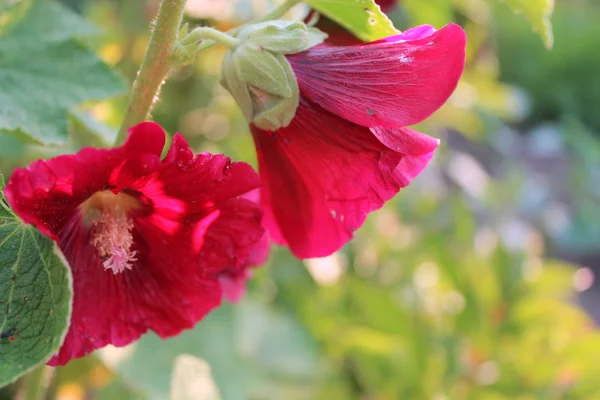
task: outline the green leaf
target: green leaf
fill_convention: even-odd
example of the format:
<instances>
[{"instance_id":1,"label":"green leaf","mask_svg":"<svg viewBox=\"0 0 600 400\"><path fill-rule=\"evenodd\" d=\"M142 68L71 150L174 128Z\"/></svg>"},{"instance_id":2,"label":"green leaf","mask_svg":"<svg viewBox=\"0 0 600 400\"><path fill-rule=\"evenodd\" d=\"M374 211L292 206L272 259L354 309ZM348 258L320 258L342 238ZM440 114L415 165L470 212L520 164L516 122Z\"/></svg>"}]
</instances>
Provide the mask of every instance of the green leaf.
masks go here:
<instances>
[{"instance_id":1,"label":"green leaf","mask_svg":"<svg viewBox=\"0 0 600 400\"><path fill-rule=\"evenodd\" d=\"M93 34L96 30L63 6L53 1L32 1L29 8L6 30L0 30L0 131L10 132L23 140L35 143L55 145L64 144L68 137L67 118L69 109L86 101L103 99L121 93L125 88L123 81L118 77L95 55L74 39L77 36Z\"/></svg>"},{"instance_id":2,"label":"green leaf","mask_svg":"<svg viewBox=\"0 0 600 400\"><path fill-rule=\"evenodd\" d=\"M394 27L392 23L373 0L308 0L307 3L321 13L344 27L353 33L359 38L365 41L372 41L376 40L399 33Z\"/></svg>"},{"instance_id":3,"label":"green leaf","mask_svg":"<svg viewBox=\"0 0 600 400\"><path fill-rule=\"evenodd\" d=\"M192 400L196 399L211 400L220 400L219 392L212 376L210 365L206 361L188 354L181 354L175 360L172 377L170 399L175 400Z\"/></svg>"},{"instance_id":4,"label":"green leaf","mask_svg":"<svg viewBox=\"0 0 600 400\"><path fill-rule=\"evenodd\" d=\"M108 364L133 386L145 391L153 399L169 399L170 372L178 355L187 354L202 358L210 364L213 376L223 400L265 398L283 399L312 398L311 392L324 372L318 356L316 344L296 321L289 316L269 310L265 306L246 299L243 303L233 306L224 304L199 323L194 329L182 332L176 337L164 341L154 334L147 334L130 347L122 349L103 349L100 354Z\"/></svg>"},{"instance_id":5,"label":"green leaf","mask_svg":"<svg viewBox=\"0 0 600 400\"><path fill-rule=\"evenodd\" d=\"M3 176L0 173L0 228L4 223L12 221L15 217L14 214L5 200L4 200L2 192L4 190L5 184Z\"/></svg>"},{"instance_id":6,"label":"green leaf","mask_svg":"<svg viewBox=\"0 0 600 400\"><path fill-rule=\"evenodd\" d=\"M64 385L68 385L77 382L84 388L87 397L96 400L112 400L116 399L137 400L147 400L147 396L137 389L130 386L119 376L105 366L94 353L85 357L73 359L66 364L55 370L54 380L53 384L59 388Z\"/></svg>"},{"instance_id":7,"label":"green leaf","mask_svg":"<svg viewBox=\"0 0 600 400\"><path fill-rule=\"evenodd\" d=\"M72 287L70 271L62 254L54 242L29 225L24 225L20 219L8 210L7 203L0 197L0 233L0 387L10 383L37 366L48 361L59 348L63 341L68 327L71 310Z\"/></svg>"},{"instance_id":8,"label":"green leaf","mask_svg":"<svg viewBox=\"0 0 600 400\"><path fill-rule=\"evenodd\" d=\"M504 0L515 12L522 13L530 22L533 28L541 37L547 48L552 48L554 41L552 27L550 19L554 9L554 0Z\"/></svg>"},{"instance_id":9,"label":"green leaf","mask_svg":"<svg viewBox=\"0 0 600 400\"><path fill-rule=\"evenodd\" d=\"M453 20L454 4L447 0L430 0L426 1L418 0L403 0L402 5L403 10L406 12L413 26L424 24L429 24L437 27L441 27Z\"/></svg>"},{"instance_id":10,"label":"green leaf","mask_svg":"<svg viewBox=\"0 0 600 400\"><path fill-rule=\"evenodd\" d=\"M76 147L80 148L85 146L102 147L109 147L115 140L117 134L116 129L112 129L98 121L89 114L85 112L77 110L73 110L69 113L70 129L69 133Z\"/></svg>"}]
</instances>

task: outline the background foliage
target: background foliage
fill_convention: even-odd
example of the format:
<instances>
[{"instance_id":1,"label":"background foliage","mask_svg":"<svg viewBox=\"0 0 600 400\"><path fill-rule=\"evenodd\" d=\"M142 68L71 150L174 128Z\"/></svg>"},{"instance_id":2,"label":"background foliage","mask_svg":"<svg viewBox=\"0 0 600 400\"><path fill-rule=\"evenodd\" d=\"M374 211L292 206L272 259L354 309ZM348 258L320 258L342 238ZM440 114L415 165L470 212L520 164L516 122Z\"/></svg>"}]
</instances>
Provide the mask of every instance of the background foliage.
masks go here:
<instances>
[{"instance_id":1,"label":"background foliage","mask_svg":"<svg viewBox=\"0 0 600 400\"><path fill-rule=\"evenodd\" d=\"M554 48L546 50L553 40L547 29L551 0L430 0L400 0L389 16L400 30L423 22L441 26L454 20L466 29L469 39L467 70L457 90L446 106L417 129L443 139L434 163L413 184L371 217L352 243L330 258L300 262L283 249L275 248L267 266L257 269L244 302L219 308L194 329L166 342L151 334L123 350L110 348L57 369L50 392L58 399L112 399L164 398L250 399L600 399L599 365L600 337L592 317L599 315L594 273L600 266L600 116L600 86L595 67L600 63L599 4L593 0L557 1L553 16ZM69 108L85 101L116 95L123 90L122 79L113 75L100 60L116 69L126 82L132 80L145 50L149 24L157 10L157 1L70 0L62 2L84 18L70 12L58 29L30 29L46 21L47 9L12 43L10 24L25 24L31 13L0 18L0 170L5 174L38 158L73 151L85 143L110 144L126 109L125 95ZM223 49L213 48L203 52L194 65L173 73L152 116L171 133L180 131L196 151L220 152L255 165L254 151L245 121L230 96L217 83ZM271 0L189 0L187 19L193 24L213 24L224 30L269 11ZM47 97L23 99L7 84L17 78L29 85L42 85L30 71L46 74L50 71L64 72L69 84L51 88L60 100L48 106ZM68 57L82 51L89 62L89 78L70 79ZM33 128L18 120L20 109L48 109ZM31 45L37 64L25 64L5 49ZM25 134L33 142L45 128L50 143L65 143L64 147L44 147L19 141ZM352 18L343 20L367 39L378 33L352 26ZM0 391L0 398L11 398L19 383ZM335 1L312 1L317 7L335 7ZM14 65L23 66L13 78ZM42 1L36 6L53 8Z\"/></svg>"}]
</instances>

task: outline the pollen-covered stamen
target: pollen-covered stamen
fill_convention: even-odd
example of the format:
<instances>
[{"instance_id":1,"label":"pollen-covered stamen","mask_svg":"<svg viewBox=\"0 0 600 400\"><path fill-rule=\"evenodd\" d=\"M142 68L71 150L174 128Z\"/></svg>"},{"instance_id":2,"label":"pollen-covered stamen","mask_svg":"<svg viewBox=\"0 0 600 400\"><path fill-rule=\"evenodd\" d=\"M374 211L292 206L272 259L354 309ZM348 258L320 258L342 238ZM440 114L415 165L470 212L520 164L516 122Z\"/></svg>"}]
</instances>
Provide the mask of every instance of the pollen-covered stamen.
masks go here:
<instances>
[{"instance_id":1,"label":"pollen-covered stamen","mask_svg":"<svg viewBox=\"0 0 600 400\"><path fill-rule=\"evenodd\" d=\"M132 250L133 242L133 237L131 233L133 226L132 220L128 217L129 213L141 206L140 202L135 197L123 192L115 194L108 189L95 194L80 206L84 221L89 224L91 231L91 238L90 242L96 249L103 262L104 270L111 270L116 274L132 269L133 263L137 260L136 251Z\"/></svg>"},{"instance_id":2,"label":"pollen-covered stamen","mask_svg":"<svg viewBox=\"0 0 600 400\"><path fill-rule=\"evenodd\" d=\"M104 259L103 266L105 270L111 270L115 274L132 269L133 262L137 260L136 255L137 251L132 251L133 239L131 232L133 225L132 221L123 213L115 208L103 210L99 219L95 220L92 227L93 231L91 243L97 249L100 256Z\"/></svg>"}]
</instances>

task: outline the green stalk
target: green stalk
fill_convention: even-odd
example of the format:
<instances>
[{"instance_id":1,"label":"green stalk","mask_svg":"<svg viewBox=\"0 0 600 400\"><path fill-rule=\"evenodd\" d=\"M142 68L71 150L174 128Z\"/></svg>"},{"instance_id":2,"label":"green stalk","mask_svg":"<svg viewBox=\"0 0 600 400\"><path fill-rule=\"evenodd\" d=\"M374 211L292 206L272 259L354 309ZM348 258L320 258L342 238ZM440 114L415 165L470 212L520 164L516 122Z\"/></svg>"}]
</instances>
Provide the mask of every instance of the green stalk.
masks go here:
<instances>
[{"instance_id":1,"label":"green stalk","mask_svg":"<svg viewBox=\"0 0 600 400\"><path fill-rule=\"evenodd\" d=\"M120 145L126 140L128 129L136 124L145 120L148 116L159 90L173 63L181 23L186 1L182 0L162 0L157 17L144 58L132 87L127 110L114 145ZM246 24L231 30L225 34L209 28L198 28L190 34L194 37L195 33L198 40L205 40L195 49L198 51L212 46L219 43L231 48L237 46L237 41L234 37ZM251 22L253 23L278 19L302 0L287 0L286 2L263 17Z\"/></svg>"},{"instance_id":2,"label":"green stalk","mask_svg":"<svg viewBox=\"0 0 600 400\"><path fill-rule=\"evenodd\" d=\"M127 130L132 126L145 120L148 116L155 99L166 76L171 68L175 46L185 7L186 0L162 0L146 52L137 77L134 82L126 114L116 139L115 145L121 145L127 138Z\"/></svg>"},{"instance_id":3,"label":"green stalk","mask_svg":"<svg viewBox=\"0 0 600 400\"><path fill-rule=\"evenodd\" d=\"M41 400L45 398L47 387L47 367L43 365L34 369L23 378L19 392L19 398L23 400Z\"/></svg>"},{"instance_id":4,"label":"green stalk","mask_svg":"<svg viewBox=\"0 0 600 400\"><path fill-rule=\"evenodd\" d=\"M200 27L196 28L181 40L180 43L182 46L191 45L201 40L206 39L211 41L222 45L228 48L232 49L236 48L239 44L239 39L236 38L226 33L221 32L213 28L207 27ZM195 46L196 50L199 46Z\"/></svg>"},{"instance_id":5,"label":"green stalk","mask_svg":"<svg viewBox=\"0 0 600 400\"><path fill-rule=\"evenodd\" d=\"M250 24L268 21L278 19L282 17L286 13L293 7L297 4L301 3L303 0L288 0L269 13L262 17L245 24L239 26L231 30L227 31L227 34L234 36L238 34L244 27ZM210 40L206 40L198 46L197 51L200 51L207 48L211 47L217 43Z\"/></svg>"}]
</instances>

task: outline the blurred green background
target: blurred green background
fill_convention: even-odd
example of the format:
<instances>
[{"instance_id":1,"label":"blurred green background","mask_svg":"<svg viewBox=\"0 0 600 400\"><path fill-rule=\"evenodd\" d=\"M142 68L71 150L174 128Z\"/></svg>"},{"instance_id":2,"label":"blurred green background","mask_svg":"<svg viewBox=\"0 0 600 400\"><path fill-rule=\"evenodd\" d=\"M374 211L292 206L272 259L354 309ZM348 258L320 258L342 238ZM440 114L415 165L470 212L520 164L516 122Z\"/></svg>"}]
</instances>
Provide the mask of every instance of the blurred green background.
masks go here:
<instances>
[{"instance_id":1,"label":"blurred green background","mask_svg":"<svg viewBox=\"0 0 600 400\"><path fill-rule=\"evenodd\" d=\"M190 331L165 342L151 334L125 349L110 348L56 370L51 395L58 399L240 399L354 399L367 400L410 399L450 400L455 399L600 399L600 336L593 318L600 320L600 291L593 279L600 266L600 77L600 3L596 0L557 0L553 20L556 46L549 52L522 15L516 15L498 0L401 0L388 14L401 30L425 22L439 27L454 20L466 29L469 40L467 69L457 90L445 106L417 129L443 140L431 167L383 208L371 215L352 243L327 259L296 261L286 249L274 248L268 264L256 270L245 299L238 305L224 305ZM217 83L223 49L213 48L201 54L196 63L171 75L152 115L169 133L180 131L196 151L218 152L256 165L253 144L245 122L231 97ZM87 44L131 82L144 53L149 25L157 10L157 0L63 0L103 30ZM273 0L188 0L188 19L193 25L210 24L226 30L269 11ZM121 97L80 109L73 117L71 150L78 148L93 117L116 129L123 117L127 98ZM36 158L52 156L58 151L23 145L3 135L0 150L3 170L23 165ZM11 387L1 393L11 399Z\"/></svg>"}]
</instances>

